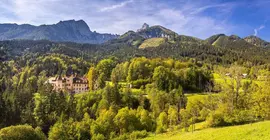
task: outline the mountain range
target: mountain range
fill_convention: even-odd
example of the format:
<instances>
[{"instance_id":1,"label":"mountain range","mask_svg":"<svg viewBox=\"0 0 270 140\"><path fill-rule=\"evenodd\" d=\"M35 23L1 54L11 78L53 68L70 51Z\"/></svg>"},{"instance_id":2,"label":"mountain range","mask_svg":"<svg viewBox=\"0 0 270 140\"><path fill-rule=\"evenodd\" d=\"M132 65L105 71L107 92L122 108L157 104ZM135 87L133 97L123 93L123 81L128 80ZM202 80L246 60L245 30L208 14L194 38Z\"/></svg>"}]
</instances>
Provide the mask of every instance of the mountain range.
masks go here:
<instances>
[{"instance_id":1,"label":"mountain range","mask_svg":"<svg viewBox=\"0 0 270 140\"><path fill-rule=\"evenodd\" d=\"M194 37L182 35L180 35L173 31L161 26L149 26L148 24L144 23L142 27L143 28L138 29L137 32L131 31L129 31L119 37L120 38L114 39L109 41L109 43L127 43L131 45L136 46L143 49L144 48L148 48L161 46L163 44L173 44L180 41L183 44L208 44L214 46L225 47L238 46L243 47L241 46L248 47L270 47L270 43L257 37L252 35L244 38L238 37L240 36L234 35L228 36L224 34L220 34L214 35L204 40Z\"/></svg>"},{"instance_id":2,"label":"mountain range","mask_svg":"<svg viewBox=\"0 0 270 140\"><path fill-rule=\"evenodd\" d=\"M226 47L227 46L246 46L253 47L251 46L264 47L270 47L270 43L255 36L250 36L243 38L235 35L227 36L224 34L220 34L214 35L204 40L193 37L183 35L179 35L175 32L159 25L151 26L146 23L144 23L142 27L136 31L129 31L120 36L119 35L106 33L104 34L91 31L87 24L82 20L74 21L76 20L70 20L66 21L60 21L59 23L51 25L45 25L35 26L28 24L24 24L20 25L16 24L0 24L0 40L12 40L16 39L23 40L47 40L59 42L67 42L88 43L92 44L113 43L126 43L130 45L139 47L140 48L157 47L163 44L172 44L180 41L184 43L199 43L210 44L214 46Z\"/></svg>"},{"instance_id":3,"label":"mountain range","mask_svg":"<svg viewBox=\"0 0 270 140\"><path fill-rule=\"evenodd\" d=\"M70 20L66 21L60 21L59 23L51 25L45 25L35 26L27 24L17 25L19 24L0 24L0 40L11 40L15 39L32 40L46 40L62 42L71 42L84 43L99 44L118 37L118 35L110 34L103 34L95 32L96 31L92 32L86 23L82 20L74 21L76 20Z\"/></svg>"}]
</instances>

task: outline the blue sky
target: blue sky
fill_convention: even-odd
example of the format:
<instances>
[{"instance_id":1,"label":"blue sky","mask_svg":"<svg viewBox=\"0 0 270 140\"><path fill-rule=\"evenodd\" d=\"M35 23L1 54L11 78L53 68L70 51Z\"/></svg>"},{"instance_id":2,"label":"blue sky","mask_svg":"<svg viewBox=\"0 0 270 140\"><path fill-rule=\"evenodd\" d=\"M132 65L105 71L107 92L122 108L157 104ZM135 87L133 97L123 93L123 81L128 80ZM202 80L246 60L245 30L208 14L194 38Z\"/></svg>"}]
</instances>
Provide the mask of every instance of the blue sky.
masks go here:
<instances>
[{"instance_id":1,"label":"blue sky","mask_svg":"<svg viewBox=\"0 0 270 140\"><path fill-rule=\"evenodd\" d=\"M161 25L174 31L180 34L193 36L204 39L212 35L220 33L224 33L228 35L235 34L244 37L250 35L255 35L270 42L270 0L240 0L236 1L230 0L0 0L0 23L16 23L20 24L27 23L35 25L56 23L62 20L66 20L73 19L77 20L82 19L87 22L91 30L103 33L113 33L122 34L129 30L137 30L145 22L151 25Z\"/></svg>"}]
</instances>

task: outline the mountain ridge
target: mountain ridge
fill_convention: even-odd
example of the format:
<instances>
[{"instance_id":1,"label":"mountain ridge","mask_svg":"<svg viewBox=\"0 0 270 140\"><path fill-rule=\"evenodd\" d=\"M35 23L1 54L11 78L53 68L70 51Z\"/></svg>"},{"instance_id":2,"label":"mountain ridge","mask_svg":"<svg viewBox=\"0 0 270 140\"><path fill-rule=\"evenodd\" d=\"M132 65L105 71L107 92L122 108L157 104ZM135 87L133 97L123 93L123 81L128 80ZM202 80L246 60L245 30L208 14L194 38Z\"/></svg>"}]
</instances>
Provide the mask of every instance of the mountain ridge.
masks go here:
<instances>
[{"instance_id":1,"label":"mountain ridge","mask_svg":"<svg viewBox=\"0 0 270 140\"><path fill-rule=\"evenodd\" d=\"M128 42L129 45L132 45L141 48L153 47L157 47L157 44L163 45L167 43L172 44L181 42L181 44L208 44L213 46L226 47L238 47L236 46L245 47L269 47L270 43L261 39L257 37L251 41L250 42L247 38L249 37L242 38L236 35L232 35L228 36L224 34L218 34L211 36L208 38L203 40L195 37L183 35L180 35L177 33L160 25L150 26L146 23L144 23L141 28L136 31L129 31L120 36L118 39L114 40L114 42L123 43ZM165 40L161 41L161 38L165 38ZM139 46L143 44L143 47Z\"/></svg>"},{"instance_id":2,"label":"mountain ridge","mask_svg":"<svg viewBox=\"0 0 270 140\"><path fill-rule=\"evenodd\" d=\"M206 39L202 39L190 36L180 35L172 30L162 26L158 25L151 26L145 22L137 31L129 31L125 33L120 36L115 34L105 33L97 33L96 31L92 31L84 20L71 20L59 21L58 23L46 25L46 24L41 25L37 26L28 24L22 24L10 23L0 24L0 40L12 40L16 39L23 40L47 40L59 42L67 42L86 43L95 44L122 43L126 43L130 45L137 46L141 45L145 40L153 38L166 38L165 42L169 42L172 43L178 41L193 43L208 43L214 46L218 46L225 47L238 45L252 47L250 46L265 47L270 47L270 43L256 36L249 36L242 38L236 35L232 35L228 36L224 34L217 34L210 37Z\"/></svg>"},{"instance_id":3,"label":"mountain ridge","mask_svg":"<svg viewBox=\"0 0 270 140\"><path fill-rule=\"evenodd\" d=\"M256 36L252 35L250 36L248 36L244 38L243 39L248 42L256 46L261 47L270 47L270 42L268 42Z\"/></svg>"},{"instance_id":4,"label":"mountain ridge","mask_svg":"<svg viewBox=\"0 0 270 140\"><path fill-rule=\"evenodd\" d=\"M0 40L11 40L15 39L36 40L44 40L42 39L53 41L65 41L81 43L100 44L112 39L118 38L118 35L111 34L105 33L103 34L95 32L96 31L92 32L86 22L82 20L68 20L64 21L61 21L55 24L45 25L45 24L37 26L32 25L28 24L20 24L22 25L14 24L0 24Z\"/></svg>"}]
</instances>

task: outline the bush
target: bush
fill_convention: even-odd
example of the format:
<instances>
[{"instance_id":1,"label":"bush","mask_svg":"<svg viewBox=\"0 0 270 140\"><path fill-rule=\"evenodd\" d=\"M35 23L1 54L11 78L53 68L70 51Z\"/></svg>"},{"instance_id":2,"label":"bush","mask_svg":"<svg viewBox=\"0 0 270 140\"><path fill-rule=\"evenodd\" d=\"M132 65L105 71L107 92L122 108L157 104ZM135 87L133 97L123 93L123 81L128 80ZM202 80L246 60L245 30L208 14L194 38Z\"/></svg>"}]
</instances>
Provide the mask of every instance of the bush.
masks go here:
<instances>
[{"instance_id":1,"label":"bush","mask_svg":"<svg viewBox=\"0 0 270 140\"><path fill-rule=\"evenodd\" d=\"M162 127L162 126L158 126L156 129L156 133L163 133L167 131Z\"/></svg>"},{"instance_id":2,"label":"bush","mask_svg":"<svg viewBox=\"0 0 270 140\"><path fill-rule=\"evenodd\" d=\"M146 84L150 83L150 80L148 79L139 79L135 81L132 81L131 83L133 88L141 88L141 87L146 85Z\"/></svg>"},{"instance_id":3,"label":"bush","mask_svg":"<svg viewBox=\"0 0 270 140\"><path fill-rule=\"evenodd\" d=\"M92 140L105 140L105 136L102 134L96 134L98 135L93 135Z\"/></svg>"},{"instance_id":4,"label":"bush","mask_svg":"<svg viewBox=\"0 0 270 140\"><path fill-rule=\"evenodd\" d=\"M224 117L222 113L212 112L207 118L206 120L207 124L207 126L212 127L225 126L228 124L224 121Z\"/></svg>"},{"instance_id":5,"label":"bush","mask_svg":"<svg viewBox=\"0 0 270 140\"><path fill-rule=\"evenodd\" d=\"M148 136L148 134L146 130L142 130L144 131L133 131L132 133L128 133L121 135L119 137L112 139L115 140L135 140L144 138Z\"/></svg>"},{"instance_id":6,"label":"bush","mask_svg":"<svg viewBox=\"0 0 270 140\"><path fill-rule=\"evenodd\" d=\"M225 122L226 122L231 125L239 125L244 124L249 122L253 122L251 121L255 119L255 118L254 114L251 111L247 110L243 110L237 109L238 110L234 110L232 114L228 114L224 116L224 118Z\"/></svg>"},{"instance_id":7,"label":"bush","mask_svg":"<svg viewBox=\"0 0 270 140\"><path fill-rule=\"evenodd\" d=\"M139 139L147 137L148 134L146 130L142 130L144 131L135 131L130 134L130 139L133 140Z\"/></svg>"},{"instance_id":8,"label":"bush","mask_svg":"<svg viewBox=\"0 0 270 140\"><path fill-rule=\"evenodd\" d=\"M75 139L89 139L91 138L90 131L90 125L91 121L84 118L83 121L79 122L73 121L73 119L69 119L68 121L59 121L52 126L49 131L48 136L50 140L58 140Z\"/></svg>"},{"instance_id":9,"label":"bush","mask_svg":"<svg viewBox=\"0 0 270 140\"><path fill-rule=\"evenodd\" d=\"M46 140L46 136L44 134L41 130L42 129L38 128L34 129L32 126L28 125L18 125L16 126L12 126L4 128L0 130L0 139L3 140Z\"/></svg>"}]
</instances>

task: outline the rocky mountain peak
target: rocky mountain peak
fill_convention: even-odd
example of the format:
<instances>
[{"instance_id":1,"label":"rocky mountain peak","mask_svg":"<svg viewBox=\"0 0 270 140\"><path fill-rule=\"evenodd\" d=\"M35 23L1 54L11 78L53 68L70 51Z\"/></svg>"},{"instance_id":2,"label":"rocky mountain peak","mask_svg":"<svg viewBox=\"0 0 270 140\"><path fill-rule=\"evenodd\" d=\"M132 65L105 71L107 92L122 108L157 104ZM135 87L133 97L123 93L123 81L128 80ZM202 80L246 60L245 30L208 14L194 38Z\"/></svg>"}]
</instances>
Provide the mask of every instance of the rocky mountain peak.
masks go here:
<instances>
[{"instance_id":1,"label":"rocky mountain peak","mask_svg":"<svg viewBox=\"0 0 270 140\"><path fill-rule=\"evenodd\" d=\"M142 30L147 29L150 27L147 23L146 23L143 24L141 29L144 29Z\"/></svg>"},{"instance_id":2,"label":"rocky mountain peak","mask_svg":"<svg viewBox=\"0 0 270 140\"><path fill-rule=\"evenodd\" d=\"M45 25L35 26L27 24L20 25L14 24L0 24L0 40L26 39L27 40L42 40L44 39L54 41L62 41L60 42L66 41L82 43L87 43L98 44L103 43L109 40L114 39L118 37L118 35L105 34L101 34L96 32L92 32L85 21L81 20L75 21L77 20L68 20L66 21L61 21L55 24L49 25Z\"/></svg>"},{"instance_id":3,"label":"rocky mountain peak","mask_svg":"<svg viewBox=\"0 0 270 140\"><path fill-rule=\"evenodd\" d=\"M137 33L141 35L142 37L147 38L165 38L172 39L179 35L178 34L162 26L158 25L152 26L150 28L148 24L144 24L142 28L137 31Z\"/></svg>"},{"instance_id":4,"label":"rocky mountain peak","mask_svg":"<svg viewBox=\"0 0 270 140\"><path fill-rule=\"evenodd\" d=\"M236 35L232 35L228 37L231 39L234 40L238 40L242 39L238 36Z\"/></svg>"},{"instance_id":5,"label":"rocky mountain peak","mask_svg":"<svg viewBox=\"0 0 270 140\"><path fill-rule=\"evenodd\" d=\"M150 24L144 23L141 28L137 30L139 32L143 30L145 30L151 27L148 25Z\"/></svg>"},{"instance_id":6,"label":"rocky mountain peak","mask_svg":"<svg viewBox=\"0 0 270 140\"><path fill-rule=\"evenodd\" d=\"M85 35L89 33L90 31L91 33L91 31L86 22L82 20L74 21L76 20L69 20L65 21L61 21L55 25L59 26L57 27L64 28L73 29L74 31L78 31L82 34L86 34Z\"/></svg>"},{"instance_id":7,"label":"rocky mountain peak","mask_svg":"<svg viewBox=\"0 0 270 140\"><path fill-rule=\"evenodd\" d=\"M264 41L262 39L256 36L252 35L251 35L249 36L248 36L244 38L245 40L254 41Z\"/></svg>"},{"instance_id":8,"label":"rocky mountain peak","mask_svg":"<svg viewBox=\"0 0 270 140\"><path fill-rule=\"evenodd\" d=\"M266 41L261 39L262 38L256 37L258 36L250 35L252 36L245 37L244 40L249 43L259 47L270 47L270 43Z\"/></svg>"}]
</instances>

